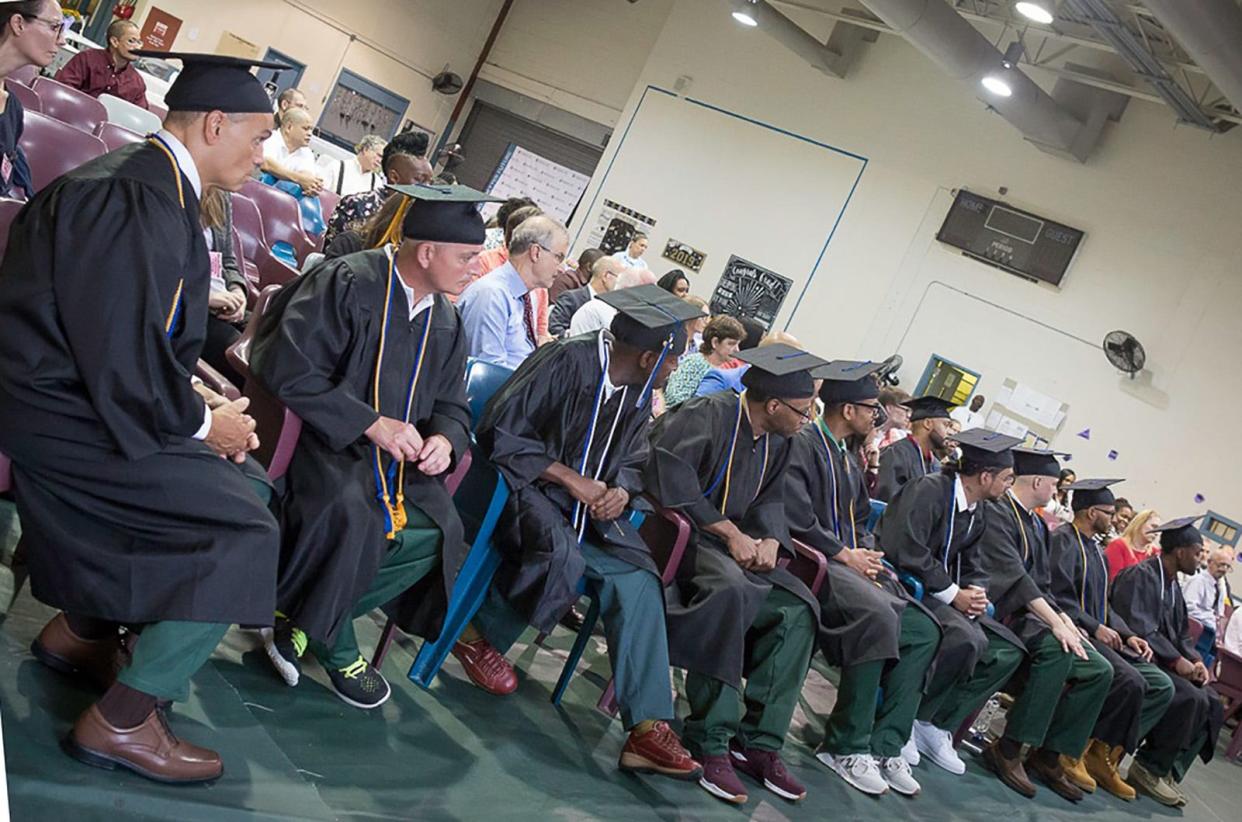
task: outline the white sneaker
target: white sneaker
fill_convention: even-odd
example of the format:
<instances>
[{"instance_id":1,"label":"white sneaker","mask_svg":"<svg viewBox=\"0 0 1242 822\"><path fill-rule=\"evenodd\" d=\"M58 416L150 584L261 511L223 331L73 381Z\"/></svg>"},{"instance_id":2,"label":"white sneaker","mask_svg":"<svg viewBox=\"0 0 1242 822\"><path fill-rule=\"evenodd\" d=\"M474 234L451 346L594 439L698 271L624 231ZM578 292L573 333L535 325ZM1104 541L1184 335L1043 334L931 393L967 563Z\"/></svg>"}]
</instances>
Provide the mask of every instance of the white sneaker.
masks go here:
<instances>
[{"instance_id":1,"label":"white sneaker","mask_svg":"<svg viewBox=\"0 0 1242 822\"><path fill-rule=\"evenodd\" d=\"M883 778L891 789L905 796L917 796L921 790L921 786L912 776L909 763L901 756L880 759L878 764Z\"/></svg>"},{"instance_id":2,"label":"white sneaker","mask_svg":"<svg viewBox=\"0 0 1242 822\"><path fill-rule=\"evenodd\" d=\"M921 758L913 736L913 734L901 750L901 756L912 768L918 766Z\"/></svg>"},{"instance_id":3,"label":"white sneaker","mask_svg":"<svg viewBox=\"0 0 1242 822\"><path fill-rule=\"evenodd\" d=\"M913 735L918 751L938 766L956 775L964 774L967 768L953 747L951 733L926 722L917 721L913 728Z\"/></svg>"},{"instance_id":4,"label":"white sneaker","mask_svg":"<svg viewBox=\"0 0 1242 822\"><path fill-rule=\"evenodd\" d=\"M875 759L869 754L863 753L839 756L824 751L816 752L817 759L834 771L850 785L864 793L878 796L887 792L889 785L881 774Z\"/></svg>"}]
</instances>

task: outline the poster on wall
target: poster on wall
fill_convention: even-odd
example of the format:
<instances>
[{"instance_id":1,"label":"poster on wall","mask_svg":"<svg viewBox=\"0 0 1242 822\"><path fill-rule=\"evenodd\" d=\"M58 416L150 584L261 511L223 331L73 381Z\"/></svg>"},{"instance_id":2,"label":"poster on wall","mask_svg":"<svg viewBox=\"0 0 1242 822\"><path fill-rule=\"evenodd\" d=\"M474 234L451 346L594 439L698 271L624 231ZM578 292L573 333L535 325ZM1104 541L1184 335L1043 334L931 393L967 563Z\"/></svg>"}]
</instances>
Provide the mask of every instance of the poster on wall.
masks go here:
<instances>
[{"instance_id":1,"label":"poster on wall","mask_svg":"<svg viewBox=\"0 0 1242 822\"><path fill-rule=\"evenodd\" d=\"M493 174L486 190L492 195L505 198L523 196L533 199L544 212L567 224L589 182L589 176L576 171L514 144L510 143ZM489 202L481 211L487 220L501 205Z\"/></svg>"},{"instance_id":2,"label":"poster on wall","mask_svg":"<svg viewBox=\"0 0 1242 822\"><path fill-rule=\"evenodd\" d=\"M344 68L329 95L318 125L320 136L340 146L352 149L366 135L375 134L387 140L393 136L409 105L409 101Z\"/></svg>"},{"instance_id":3,"label":"poster on wall","mask_svg":"<svg viewBox=\"0 0 1242 822\"><path fill-rule=\"evenodd\" d=\"M160 51L170 51L183 21L157 7L151 7L140 31L140 35L144 49Z\"/></svg>"},{"instance_id":4,"label":"poster on wall","mask_svg":"<svg viewBox=\"0 0 1242 822\"><path fill-rule=\"evenodd\" d=\"M600 212L588 236L588 245L599 249L610 255L627 248L634 233L641 231L649 235L656 224L655 219L616 202L605 198Z\"/></svg>"},{"instance_id":5,"label":"poster on wall","mask_svg":"<svg viewBox=\"0 0 1242 822\"><path fill-rule=\"evenodd\" d=\"M697 273L701 270L705 259L705 253L698 250L685 243L670 238L660 256L671 261L681 267Z\"/></svg>"},{"instance_id":6,"label":"poster on wall","mask_svg":"<svg viewBox=\"0 0 1242 822\"><path fill-rule=\"evenodd\" d=\"M714 291L710 304L711 314L725 314L738 318L749 317L763 324L766 330L770 330L781 307L793 284L792 280L737 256L733 254L728 261Z\"/></svg>"}]
</instances>

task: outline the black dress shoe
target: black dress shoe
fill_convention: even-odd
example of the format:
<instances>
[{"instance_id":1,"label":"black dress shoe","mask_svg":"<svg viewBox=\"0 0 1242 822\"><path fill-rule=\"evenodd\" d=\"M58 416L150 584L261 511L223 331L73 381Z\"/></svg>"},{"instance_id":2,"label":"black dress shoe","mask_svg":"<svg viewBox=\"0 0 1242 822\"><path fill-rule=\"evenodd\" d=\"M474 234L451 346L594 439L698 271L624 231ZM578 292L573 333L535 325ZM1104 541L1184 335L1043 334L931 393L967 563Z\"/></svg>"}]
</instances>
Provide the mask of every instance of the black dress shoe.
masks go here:
<instances>
[{"instance_id":1,"label":"black dress shoe","mask_svg":"<svg viewBox=\"0 0 1242 822\"><path fill-rule=\"evenodd\" d=\"M572 606L559 620L559 624L576 634L582 630L585 622L585 617L576 606Z\"/></svg>"}]
</instances>

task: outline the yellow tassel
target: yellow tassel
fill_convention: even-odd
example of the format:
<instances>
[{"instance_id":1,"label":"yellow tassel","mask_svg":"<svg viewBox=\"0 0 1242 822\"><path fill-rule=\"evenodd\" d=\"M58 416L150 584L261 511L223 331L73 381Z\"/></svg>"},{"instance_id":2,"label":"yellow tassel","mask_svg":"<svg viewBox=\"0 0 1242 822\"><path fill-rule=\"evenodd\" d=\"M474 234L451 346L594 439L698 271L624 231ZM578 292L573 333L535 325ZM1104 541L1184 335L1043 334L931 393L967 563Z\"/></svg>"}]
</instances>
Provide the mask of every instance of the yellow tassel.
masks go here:
<instances>
[{"instance_id":1,"label":"yellow tassel","mask_svg":"<svg viewBox=\"0 0 1242 822\"><path fill-rule=\"evenodd\" d=\"M405 197L387 228L380 242L379 247L389 244L400 245L402 238L402 226L405 218L414 201L412 198Z\"/></svg>"}]
</instances>

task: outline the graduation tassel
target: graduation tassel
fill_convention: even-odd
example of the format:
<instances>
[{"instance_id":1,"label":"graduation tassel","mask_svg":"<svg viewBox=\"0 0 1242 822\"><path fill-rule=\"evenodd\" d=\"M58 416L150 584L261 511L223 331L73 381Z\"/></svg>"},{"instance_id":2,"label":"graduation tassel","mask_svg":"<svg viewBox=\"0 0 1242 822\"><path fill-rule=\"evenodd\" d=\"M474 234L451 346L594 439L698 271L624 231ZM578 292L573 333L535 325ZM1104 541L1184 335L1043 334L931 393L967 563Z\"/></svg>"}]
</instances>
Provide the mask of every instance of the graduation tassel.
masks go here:
<instances>
[{"instance_id":1,"label":"graduation tassel","mask_svg":"<svg viewBox=\"0 0 1242 822\"><path fill-rule=\"evenodd\" d=\"M635 408L641 408L645 403L649 395L649 392L657 375L658 374L667 355L670 350L675 338L675 334L670 334L662 346L661 351L656 363L649 376L635 405Z\"/></svg>"},{"instance_id":2,"label":"graduation tassel","mask_svg":"<svg viewBox=\"0 0 1242 822\"><path fill-rule=\"evenodd\" d=\"M402 240L402 226L407 215L414 202L413 198L403 195L403 200L380 240L377 247L382 247L388 243L398 247Z\"/></svg>"}]
</instances>

